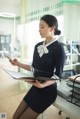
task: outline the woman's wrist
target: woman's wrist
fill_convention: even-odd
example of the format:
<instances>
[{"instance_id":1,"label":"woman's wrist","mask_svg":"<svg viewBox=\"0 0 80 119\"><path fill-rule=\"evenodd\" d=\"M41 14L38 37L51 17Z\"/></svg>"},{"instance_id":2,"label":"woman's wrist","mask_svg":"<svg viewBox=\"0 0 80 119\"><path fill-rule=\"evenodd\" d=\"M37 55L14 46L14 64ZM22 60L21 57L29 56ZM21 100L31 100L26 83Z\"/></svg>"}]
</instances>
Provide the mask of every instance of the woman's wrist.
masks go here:
<instances>
[{"instance_id":1,"label":"woman's wrist","mask_svg":"<svg viewBox=\"0 0 80 119\"><path fill-rule=\"evenodd\" d=\"M20 62L19 63L18 61L17 66L20 67Z\"/></svg>"}]
</instances>

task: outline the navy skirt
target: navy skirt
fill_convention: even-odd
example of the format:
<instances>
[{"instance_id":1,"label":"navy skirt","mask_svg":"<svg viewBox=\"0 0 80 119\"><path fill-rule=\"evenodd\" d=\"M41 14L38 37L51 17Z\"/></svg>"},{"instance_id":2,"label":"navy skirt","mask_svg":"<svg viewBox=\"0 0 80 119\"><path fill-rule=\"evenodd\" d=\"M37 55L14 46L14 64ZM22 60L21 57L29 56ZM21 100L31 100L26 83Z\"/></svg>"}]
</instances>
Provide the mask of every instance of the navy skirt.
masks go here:
<instances>
[{"instance_id":1,"label":"navy skirt","mask_svg":"<svg viewBox=\"0 0 80 119\"><path fill-rule=\"evenodd\" d=\"M43 112L56 100L57 94L57 85L55 82L55 84L48 86L44 88L38 88L34 86L31 87L31 88L26 95L25 94L24 100L32 110L38 113L42 113Z\"/></svg>"}]
</instances>

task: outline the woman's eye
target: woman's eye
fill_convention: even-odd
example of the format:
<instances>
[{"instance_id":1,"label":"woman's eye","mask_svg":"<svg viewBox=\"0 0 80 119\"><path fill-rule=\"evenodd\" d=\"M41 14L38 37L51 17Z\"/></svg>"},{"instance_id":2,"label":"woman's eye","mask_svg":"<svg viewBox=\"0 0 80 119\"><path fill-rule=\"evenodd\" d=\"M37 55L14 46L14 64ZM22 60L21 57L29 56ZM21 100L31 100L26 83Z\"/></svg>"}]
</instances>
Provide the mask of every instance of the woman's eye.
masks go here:
<instances>
[{"instance_id":1,"label":"woman's eye","mask_svg":"<svg viewBox=\"0 0 80 119\"><path fill-rule=\"evenodd\" d=\"M42 30L44 27L41 27Z\"/></svg>"}]
</instances>

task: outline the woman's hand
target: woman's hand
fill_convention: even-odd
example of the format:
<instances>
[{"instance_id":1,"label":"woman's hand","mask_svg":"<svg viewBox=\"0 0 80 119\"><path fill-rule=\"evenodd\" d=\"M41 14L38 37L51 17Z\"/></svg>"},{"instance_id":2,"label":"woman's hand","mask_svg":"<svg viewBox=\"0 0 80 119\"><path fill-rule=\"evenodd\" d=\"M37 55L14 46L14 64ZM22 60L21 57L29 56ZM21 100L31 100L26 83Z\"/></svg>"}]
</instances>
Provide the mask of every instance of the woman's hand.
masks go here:
<instances>
[{"instance_id":1,"label":"woman's hand","mask_svg":"<svg viewBox=\"0 0 80 119\"><path fill-rule=\"evenodd\" d=\"M37 87L38 88L43 88L43 86L44 88L43 83L41 83L37 80L32 80L34 81L29 80L31 81L25 80L25 82L29 82L28 83L33 85Z\"/></svg>"},{"instance_id":2,"label":"woman's hand","mask_svg":"<svg viewBox=\"0 0 80 119\"><path fill-rule=\"evenodd\" d=\"M9 60L12 65L19 66L19 63L17 59L12 59L14 60Z\"/></svg>"},{"instance_id":3,"label":"woman's hand","mask_svg":"<svg viewBox=\"0 0 80 119\"><path fill-rule=\"evenodd\" d=\"M48 80L50 81L44 81L46 82L42 83L37 80L33 81L29 81L25 80L27 82L30 84L31 84L37 87L38 88L42 88L46 87L55 83L56 81L53 80L53 81Z\"/></svg>"}]
</instances>

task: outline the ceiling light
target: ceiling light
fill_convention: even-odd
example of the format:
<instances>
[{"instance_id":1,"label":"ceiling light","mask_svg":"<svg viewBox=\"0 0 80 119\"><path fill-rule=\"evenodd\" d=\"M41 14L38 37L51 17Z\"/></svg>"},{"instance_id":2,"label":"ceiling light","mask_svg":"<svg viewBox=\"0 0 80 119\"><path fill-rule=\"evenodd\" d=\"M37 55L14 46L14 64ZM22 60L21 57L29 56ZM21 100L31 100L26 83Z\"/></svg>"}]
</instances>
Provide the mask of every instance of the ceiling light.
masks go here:
<instances>
[{"instance_id":1,"label":"ceiling light","mask_svg":"<svg viewBox=\"0 0 80 119\"><path fill-rule=\"evenodd\" d=\"M0 17L2 17L13 18L17 16L13 13L3 12L4 13L0 13Z\"/></svg>"}]
</instances>

